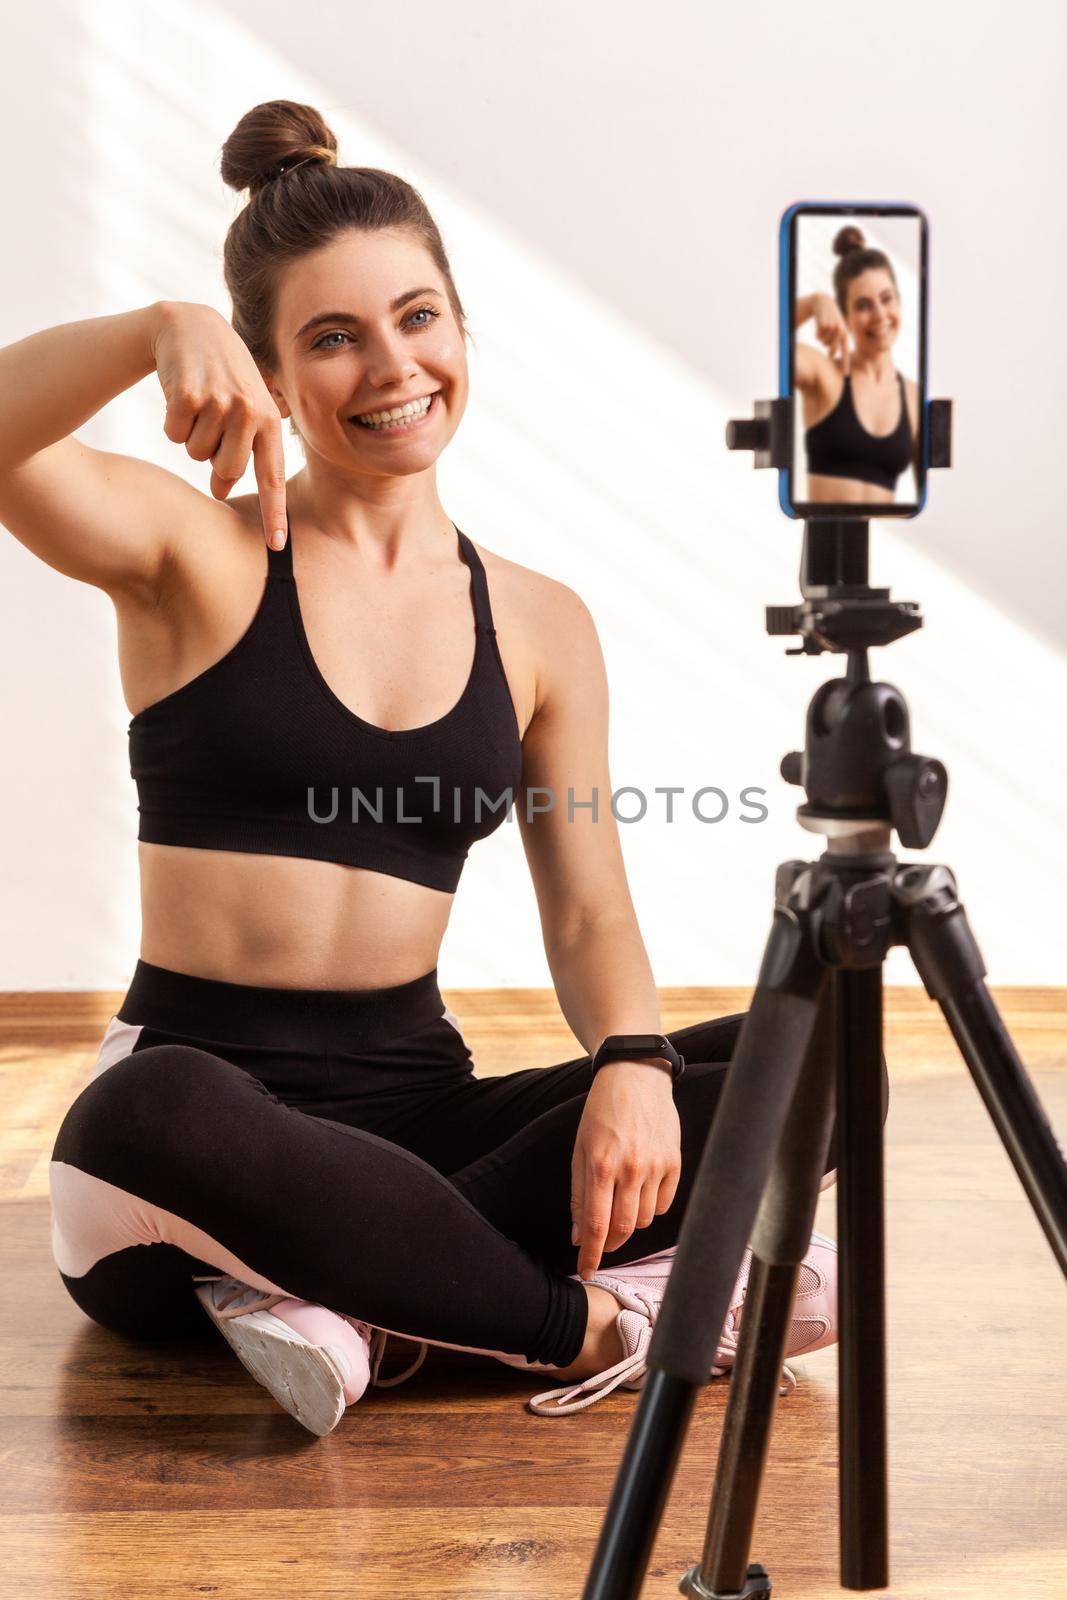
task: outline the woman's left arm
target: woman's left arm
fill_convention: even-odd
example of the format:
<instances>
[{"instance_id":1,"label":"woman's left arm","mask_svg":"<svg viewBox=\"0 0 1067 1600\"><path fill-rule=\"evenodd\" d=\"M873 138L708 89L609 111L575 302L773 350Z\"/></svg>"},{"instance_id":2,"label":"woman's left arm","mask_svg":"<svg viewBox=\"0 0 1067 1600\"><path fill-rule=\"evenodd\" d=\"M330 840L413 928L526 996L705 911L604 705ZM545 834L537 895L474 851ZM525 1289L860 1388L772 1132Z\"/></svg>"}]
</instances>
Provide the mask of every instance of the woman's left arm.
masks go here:
<instances>
[{"instance_id":1,"label":"woman's left arm","mask_svg":"<svg viewBox=\"0 0 1067 1600\"><path fill-rule=\"evenodd\" d=\"M551 582L537 633L544 643L540 653L536 707L524 738L522 781L516 804L520 831L537 899L545 950L560 1005L576 1036L591 1055L608 1033L662 1031L657 992L627 882L616 819L612 813L608 750L609 693L603 656L593 617L577 594L562 583Z\"/></svg>"},{"instance_id":2,"label":"woman's left arm","mask_svg":"<svg viewBox=\"0 0 1067 1600\"><path fill-rule=\"evenodd\" d=\"M627 883L616 820L612 812L608 752L608 686L602 652L591 614L577 595L563 584L551 583L544 612L536 708L524 738L522 783L517 801L520 830L538 902L544 944L561 1010L590 1056L609 1033L662 1031L658 996ZM668 1066L654 1060L607 1063L599 1069L588 1092L572 1160L571 1208L582 1278L597 1269L603 1250L618 1250L635 1229L646 1226L672 1203L680 1176L680 1129Z\"/></svg>"}]
</instances>

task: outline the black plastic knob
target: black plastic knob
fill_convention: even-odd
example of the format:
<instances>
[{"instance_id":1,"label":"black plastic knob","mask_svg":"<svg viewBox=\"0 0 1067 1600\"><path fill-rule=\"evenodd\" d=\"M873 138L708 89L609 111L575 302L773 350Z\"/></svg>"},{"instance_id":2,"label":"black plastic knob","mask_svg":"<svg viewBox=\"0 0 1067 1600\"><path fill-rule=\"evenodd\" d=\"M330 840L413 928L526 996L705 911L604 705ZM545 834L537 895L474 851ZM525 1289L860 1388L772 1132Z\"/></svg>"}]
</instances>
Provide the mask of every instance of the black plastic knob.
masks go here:
<instances>
[{"instance_id":1,"label":"black plastic knob","mask_svg":"<svg viewBox=\"0 0 1067 1600\"><path fill-rule=\"evenodd\" d=\"M780 765L780 772L783 779L790 784L802 786L803 756L801 751L791 751L782 758Z\"/></svg>"},{"instance_id":2,"label":"black plastic knob","mask_svg":"<svg viewBox=\"0 0 1067 1600\"><path fill-rule=\"evenodd\" d=\"M892 824L905 848L925 848L932 840L937 830L947 797L948 775L944 764L936 759L913 753L900 757L885 769L884 776Z\"/></svg>"},{"instance_id":3,"label":"black plastic knob","mask_svg":"<svg viewBox=\"0 0 1067 1600\"><path fill-rule=\"evenodd\" d=\"M766 418L729 420L726 427L725 440L727 448L731 450L764 450L768 448L770 440L770 424Z\"/></svg>"}]
</instances>

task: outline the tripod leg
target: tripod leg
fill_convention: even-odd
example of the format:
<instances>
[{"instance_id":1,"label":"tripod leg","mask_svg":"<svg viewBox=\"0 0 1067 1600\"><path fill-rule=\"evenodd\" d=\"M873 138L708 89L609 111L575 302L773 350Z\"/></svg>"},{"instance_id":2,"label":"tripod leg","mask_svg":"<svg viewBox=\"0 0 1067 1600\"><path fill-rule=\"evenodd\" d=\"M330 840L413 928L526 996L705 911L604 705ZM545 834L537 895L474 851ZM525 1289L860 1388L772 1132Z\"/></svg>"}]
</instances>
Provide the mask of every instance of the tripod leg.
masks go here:
<instances>
[{"instance_id":1,"label":"tripod leg","mask_svg":"<svg viewBox=\"0 0 1067 1600\"><path fill-rule=\"evenodd\" d=\"M826 970L815 955L807 905L781 878L798 879L812 870L806 862L782 864L774 916L752 1002L740 1032L727 1080L701 1157L678 1242L674 1263L646 1356L647 1375L620 1463L582 1600L633 1600L640 1592L698 1389L709 1381L730 1298L815 1025Z\"/></svg>"},{"instance_id":2,"label":"tripod leg","mask_svg":"<svg viewBox=\"0 0 1067 1600\"><path fill-rule=\"evenodd\" d=\"M884 1588L888 1583L888 1492L885 1297L884 1161L881 1095L881 1064L883 1033L883 968L880 964L860 969L838 969L835 973L837 1048L839 1316L838 1336L840 1580L843 1587L854 1589Z\"/></svg>"},{"instance_id":3,"label":"tripod leg","mask_svg":"<svg viewBox=\"0 0 1067 1600\"><path fill-rule=\"evenodd\" d=\"M1067 1275L1067 1164L1030 1079L983 981L987 973L950 870L945 866L912 864L899 868L893 886L893 898L905 908L905 941L928 994L939 1004L1062 1271Z\"/></svg>"},{"instance_id":4,"label":"tripod leg","mask_svg":"<svg viewBox=\"0 0 1067 1600\"><path fill-rule=\"evenodd\" d=\"M703 1556L698 1572L687 1574L688 1592L695 1597L741 1594L769 1594L764 1568L749 1565L749 1554L798 1279L798 1269L808 1248L834 1120L837 1025L832 972L821 993L817 1018L751 1239L753 1255L736 1358L731 1378Z\"/></svg>"}]
</instances>

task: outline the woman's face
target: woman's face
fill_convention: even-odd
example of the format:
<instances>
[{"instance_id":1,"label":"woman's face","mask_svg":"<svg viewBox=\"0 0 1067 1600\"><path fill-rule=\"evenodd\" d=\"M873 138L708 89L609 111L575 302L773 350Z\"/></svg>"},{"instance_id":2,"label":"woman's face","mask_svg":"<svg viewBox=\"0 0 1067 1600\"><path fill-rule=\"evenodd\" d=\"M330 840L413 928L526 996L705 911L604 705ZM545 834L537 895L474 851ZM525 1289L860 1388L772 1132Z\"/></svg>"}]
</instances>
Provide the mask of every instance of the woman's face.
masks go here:
<instances>
[{"instance_id":1,"label":"woman's face","mask_svg":"<svg viewBox=\"0 0 1067 1600\"><path fill-rule=\"evenodd\" d=\"M892 278L885 268L871 268L849 281L846 319L857 353L861 355L875 355L889 350L899 331L900 317L899 297Z\"/></svg>"},{"instance_id":2,"label":"woman's face","mask_svg":"<svg viewBox=\"0 0 1067 1600\"><path fill-rule=\"evenodd\" d=\"M377 476L409 475L429 468L455 432L467 404L468 382L465 337L451 309L443 278L422 243L405 232L351 232L291 264L282 278L275 314L275 345L280 366L269 383L284 416L294 416L309 457L314 453L342 471ZM351 419L357 415L386 410L429 395L436 396L424 420L400 433L376 432Z\"/></svg>"}]
</instances>

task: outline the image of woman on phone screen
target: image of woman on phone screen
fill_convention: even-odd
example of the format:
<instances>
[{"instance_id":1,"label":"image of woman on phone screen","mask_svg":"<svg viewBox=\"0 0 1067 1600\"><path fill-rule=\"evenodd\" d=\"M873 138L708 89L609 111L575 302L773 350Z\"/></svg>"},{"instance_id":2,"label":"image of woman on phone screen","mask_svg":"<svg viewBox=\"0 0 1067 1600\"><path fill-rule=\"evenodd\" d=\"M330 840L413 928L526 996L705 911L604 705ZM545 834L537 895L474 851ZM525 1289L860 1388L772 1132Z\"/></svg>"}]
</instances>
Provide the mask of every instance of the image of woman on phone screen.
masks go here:
<instances>
[{"instance_id":1,"label":"image of woman on phone screen","mask_svg":"<svg viewBox=\"0 0 1067 1600\"><path fill-rule=\"evenodd\" d=\"M901 326L901 301L896 275L889 257L881 250L867 247L862 230L850 223L839 230L832 245L838 260L833 276L833 294L815 293L797 297L794 326L798 330L810 320L824 350L796 339L794 354L795 383L802 400L807 481L806 493L797 497L812 502L875 504L915 498L914 485L901 493L901 475L919 468L918 385L898 371L892 354Z\"/></svg>"}]
</instances>

